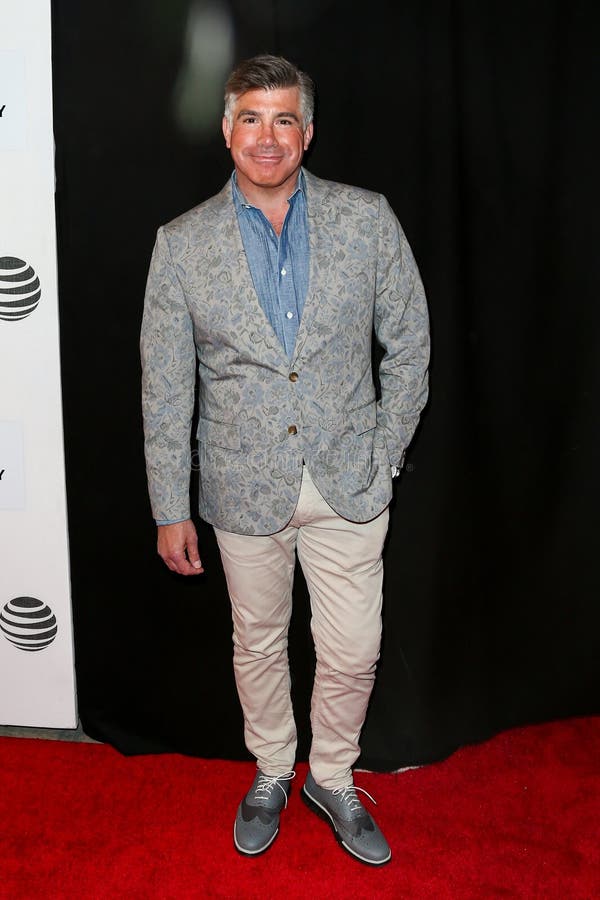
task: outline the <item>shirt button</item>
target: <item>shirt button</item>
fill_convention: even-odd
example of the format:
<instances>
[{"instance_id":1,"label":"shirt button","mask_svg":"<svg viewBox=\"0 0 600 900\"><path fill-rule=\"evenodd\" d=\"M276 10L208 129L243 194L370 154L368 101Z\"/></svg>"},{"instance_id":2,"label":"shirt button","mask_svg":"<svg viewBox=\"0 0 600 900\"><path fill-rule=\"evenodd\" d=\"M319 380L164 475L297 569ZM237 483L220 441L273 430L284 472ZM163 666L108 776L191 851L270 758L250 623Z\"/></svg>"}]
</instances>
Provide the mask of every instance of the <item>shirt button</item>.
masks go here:
<instances>
[{"instance_id":1,"label":"shirt button","mask_svg":"<svg viewBox=\"0 0 600 900\"><path fill-rule=\"evenodd\" d=\"M297 433L297 426L295 425L289 425L287 431L288 429L288 434L292 435L296 435Z\"/></svg>"},{"instance_id":2,"label":"shirt button","mask_svg":"<svg viewBox=\"0 0 600 900\"><path fill-rule=\"evenodd\" d=\"M284 266L281 270L281 275L284 276L287 274L287 271L285 267Z\"/></svg>"},{"instance_id":3,"label":"shirt button","mask_svg":"<svg viewBox=\"0 0 600 900\"><path fill-rule=\"evenodd\" d=\"M298 380L298 376L299 377L297 372L294 371L289 374L289 380L293 382L295 382Z\"/></svg>"},{"instance_id":4,"label":"shirt button","mask_svg":"<svg viewBox=\"0 0 600 900\"><path fill-rule=\"evenodd\" d=\"M293 313L292 311L288 311L286 314L286 316L288 319L292 319L294 314Z\"/></svg>"}]
</instances>

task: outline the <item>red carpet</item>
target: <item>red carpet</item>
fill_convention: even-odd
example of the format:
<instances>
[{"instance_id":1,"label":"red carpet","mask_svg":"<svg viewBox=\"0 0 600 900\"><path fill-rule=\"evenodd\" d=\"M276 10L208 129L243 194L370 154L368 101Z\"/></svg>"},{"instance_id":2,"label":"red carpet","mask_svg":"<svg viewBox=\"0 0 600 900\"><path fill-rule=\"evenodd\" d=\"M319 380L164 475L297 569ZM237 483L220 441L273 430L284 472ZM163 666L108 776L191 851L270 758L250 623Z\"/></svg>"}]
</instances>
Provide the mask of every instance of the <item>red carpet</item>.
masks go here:
<instances>
[{"instance_id":1,"label":"red carpet","mask_svg":"<svg viewBox=\"0 0 600 900\"><path fill-rule=\"evenodd\" d=\"M600 718L592 716L510 730L482 744L463 748L441 763L394 775L357 773L355 780L379 801L375 812L393 848L393 861L379 870L355 862L337 846L328 827L305 808L298 795L307 766L300 764L289 806L282 818L282 832L267 854L252 860L237 856L232 844L233 813L253 774L253 764L197 759L176 754L124 757L110 746L12 737L0 737L0 897L12 900L40 898L172 900L191 898L318 898L356 900L379 898L454 900L513 897L546 900L600 900L599 812L600 808Z\"/></svg>"}]
</instances>

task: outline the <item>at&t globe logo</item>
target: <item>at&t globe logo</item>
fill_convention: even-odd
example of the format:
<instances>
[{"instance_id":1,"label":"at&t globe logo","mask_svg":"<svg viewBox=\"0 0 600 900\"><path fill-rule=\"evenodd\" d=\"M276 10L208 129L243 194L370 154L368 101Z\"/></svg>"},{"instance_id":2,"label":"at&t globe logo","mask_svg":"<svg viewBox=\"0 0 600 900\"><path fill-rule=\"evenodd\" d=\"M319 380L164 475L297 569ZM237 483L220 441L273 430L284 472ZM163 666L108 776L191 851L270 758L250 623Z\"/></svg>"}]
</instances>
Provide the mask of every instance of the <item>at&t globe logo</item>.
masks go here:
<instances>
[{"instance_id":1,"label":"at&t globe logo","mask_svg":"<svg viewBox=\"0 0 600 900\"><path fill-rule=\"evenodd\" d=\"M0 319L7 321L21 320L27 317L37 308L41 295L40 283L33 268L25 261L17 257L3 256L0 260Z\"/></svg>"},{"instance_id":2,"label":"at&t globe logo","mask_svg":"<svg viewBox=\"0 0 600 900\"><path fill-rule=\"evenodd\" d=\"M7 640L17 648L27 651L35 651L45 649L54 639L57 632L57 624L55 616L50 608L39 599L25 596L13 599L5 604L0 615L0 628Z\"/></svg>"}]
</instances>

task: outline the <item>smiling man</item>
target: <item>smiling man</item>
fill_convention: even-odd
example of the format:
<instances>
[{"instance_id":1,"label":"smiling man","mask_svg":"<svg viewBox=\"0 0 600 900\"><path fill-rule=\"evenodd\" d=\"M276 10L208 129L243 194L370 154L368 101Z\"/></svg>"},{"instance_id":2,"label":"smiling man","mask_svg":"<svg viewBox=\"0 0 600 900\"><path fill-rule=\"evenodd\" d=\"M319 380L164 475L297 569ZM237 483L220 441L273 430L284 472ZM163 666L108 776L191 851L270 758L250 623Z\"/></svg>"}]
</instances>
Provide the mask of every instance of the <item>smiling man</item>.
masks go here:
<instances>
[{"instance_id":1,"label":"smiling man","mask_svg":"<svg viewBox=\"0 0 600 900\"><path fill-rule=\"evenodd\" d=\"M312 120L304 127L304 115L299 106L298 87L290 87L268 90L251 90L244 93L237 104L233 103L234 94L230 96L223 121L223 132L235 166L238 185L247 198L255 198L265 204L270 211L265 214L271 220L270 207L274 208L274 215L282 225L287 209L287 201L295 187L304 153L308 148L313 134Z\"/></svg>"},{"instance_id":2,"label":"smiling man","mask_svg":"<svg viewBox=\"0 0 600 900\"><path fill-rule=\"evenodd\" d=\"M316 664L311 710L310 769L301 794L308 806L329 823L341 847L364 864L382 865L392 857L389 844L361 800L352 775L380 652L383 563L392 487L427 400L430 343L427 305L419 272L403 230L384 195L315 177L301 163L313 136L314 84L309 76L283 57L263 55L241 62L226 81L223 132L235 169L221 192L158 230L147 283L141 339L145 449L150 499L158 530L158 553L173 572L189 576L203 572L195 528L190 518L190 437L196 379L198 384L199 514L215 531L232 606L234 671L244 718L246 746L257 762L256 775L234 818L234 843L239 852L250 857L266 851L276 838L294 774L297 737L291 700L287 645L296 555L309 588ZM380 397L376 395L372 358L373 334L384 350L379 369Z\"/></svg>"}]
</instances>

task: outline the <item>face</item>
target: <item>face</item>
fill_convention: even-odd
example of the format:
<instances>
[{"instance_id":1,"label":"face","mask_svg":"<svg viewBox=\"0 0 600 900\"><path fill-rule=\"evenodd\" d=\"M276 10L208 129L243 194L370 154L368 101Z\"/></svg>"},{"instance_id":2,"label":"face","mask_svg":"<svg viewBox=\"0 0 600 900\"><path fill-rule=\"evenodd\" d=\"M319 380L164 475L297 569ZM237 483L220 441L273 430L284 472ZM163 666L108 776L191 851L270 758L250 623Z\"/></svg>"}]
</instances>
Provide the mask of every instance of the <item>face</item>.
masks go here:
<instances>
[{"instance_id":1,"label":"face","mask_svg":"<svg viewBox=\"0 0 600 900\"><path fill-rule=\"evenodd\" d=\"M270 90L251 90L239 96L233 111L233 127L229 127L227 120L223 118L223 132L235 166L240 189L249 199L254 192L284 187L293 189L304 153L308 147L313 133L312 122L304 131L301 117L299 91L296 87Z\"/></svg>"}]
</instances>

